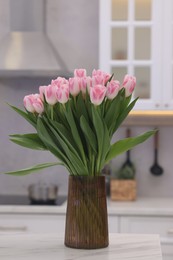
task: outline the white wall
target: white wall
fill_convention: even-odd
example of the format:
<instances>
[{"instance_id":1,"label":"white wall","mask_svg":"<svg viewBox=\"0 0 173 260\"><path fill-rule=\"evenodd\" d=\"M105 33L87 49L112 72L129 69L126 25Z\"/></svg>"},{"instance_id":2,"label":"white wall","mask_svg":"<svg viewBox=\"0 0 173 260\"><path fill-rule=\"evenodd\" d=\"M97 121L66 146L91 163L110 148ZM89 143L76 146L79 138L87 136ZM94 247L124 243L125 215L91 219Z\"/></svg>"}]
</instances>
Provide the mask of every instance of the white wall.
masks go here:
<instances>
[{"instance_id":1,"label":"white wall","mask_svg":"<svg viewBox=\"0 0 173 260\"><path fill-rule=\"evenodd\" d=\"M98 0L89 1L85 0L75 0L71 1L65 0L52 0L47 2L48 13L47 20L47 30L50 37L58 51L70 70L81 67L87 68L89 73L98 66ZM15 133L26 133L33 130L22 118L9 108L6 102L18 106L22 107L22 104L24 95L37 92L39 85L44 82L46 84L48 79L43 80L15 79L4 79L0 78L0 172L13 170L31 166L38 163L53 161L57 158L55 158L47 152L38 152L23 148L16 145L9 141L8 135ZM173 196L173 191L172 187L173 181L172 163L173 145L173 131L172 127L160 127L160 146L159 161L164 170L163 176L157 178L150 174L149 169L153 162L153 140L151 139L134 149L131 153L131 158L135 164L137 169L138 193L139 196ZM62 167L56 167L45 170L41 173L34 174L23 177L16 177L4 175L0 175L0 194L26 194L28 185L40 181L48 183L55 183L60 185L60 193L67 193L67 186L68 172ZM112 163L113 168L119 168L125 159L125 154L116 158ZM147 126L142 128L133 127L132 132L133 136L152 128ZM4 17L3 20L4 26L0 25L0 38L8 30L7 21ZM8 1L4 0L0 0L0 22L3 9L7 11ZM113 139L123 138L125 135L125 129L121 128Z\"/></svg>"},{"instance_id":2,"label":"white wall","mask_svg":"<svg viewBox=\"0 0 173 260\"><path fill-rule=\"evenodd\" d=\"M73 70L76 68L85 67L89 73L90 71L98 66L98 50L99 46L98 41L99 4L99 0L94 0L90 1L84 0L75 0L71 1L65 0L55 0L53 1L47 1L47 32L54 45L54 46L63 59L69 69Z\"/></svg>"}]
</instances>

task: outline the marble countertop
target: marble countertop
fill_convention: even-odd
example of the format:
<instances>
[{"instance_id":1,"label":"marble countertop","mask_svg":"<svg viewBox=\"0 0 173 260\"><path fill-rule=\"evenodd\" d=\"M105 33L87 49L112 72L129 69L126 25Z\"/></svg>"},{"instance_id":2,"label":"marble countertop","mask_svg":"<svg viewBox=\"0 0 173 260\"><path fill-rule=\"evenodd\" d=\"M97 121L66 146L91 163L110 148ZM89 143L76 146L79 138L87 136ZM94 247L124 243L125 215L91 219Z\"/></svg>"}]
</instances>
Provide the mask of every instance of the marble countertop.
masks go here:
<instances>
[{"instance_id":1,"label":"marble countertop","mask_svg":"<svg viewBox=\"0 0 173 260\"><path fill-rule=\"evenodd\" d=\"M53 234L19 234L15 234L1 235L0 240L0 259L7 260L48 260L46 259L53 260L57 259L66 260L83 260L81 259L90 260L109 260L113 259L120 260L162 260L162 256L160 244L160 240L158 235L120 234L110 234L109 240L109 247L103 249L91 250L84 250L74 249L68 248L64 246L63 237L59 235Z\"/></svg>"},{"instance_id":2,"label":"marble countertop","mask_svg":"<svg viewBox=\"0 0 173 260\"><path fill-rule=\"evenodd\" d=\"M135 201L131 202L118 202L112 201L108 198L107 202L108 210L108 214L111 215L141 215L146 216L144 215L159 216L173 216L173 198L139 198ZM60 206L34 206L26 205L28 206L1 205L0 208L0 214L4 214L9 213L18 214L65 214L66 212L66 202Z\"/></svg>"}]
</instances>

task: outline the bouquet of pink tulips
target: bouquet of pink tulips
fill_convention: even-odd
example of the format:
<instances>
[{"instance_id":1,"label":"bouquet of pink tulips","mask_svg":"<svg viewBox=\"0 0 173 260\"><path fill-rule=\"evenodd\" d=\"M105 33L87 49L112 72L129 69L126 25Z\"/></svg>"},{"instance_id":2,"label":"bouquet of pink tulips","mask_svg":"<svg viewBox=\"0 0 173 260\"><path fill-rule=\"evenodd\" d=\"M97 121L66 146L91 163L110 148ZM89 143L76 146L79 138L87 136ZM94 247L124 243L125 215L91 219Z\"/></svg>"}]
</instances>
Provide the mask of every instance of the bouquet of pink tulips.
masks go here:
<instances>
[{"instance_id":1,"label":"bouquet of pink tulips","mask_svg":"<svg viewBox=\"0 0 173 260\"><path fill-rule=\"evenodd\" d=\"M7 173L5 174L24 175L48 167L60 164L65 166L71 175L80 175L97 176L101 174L101 171L106 164L115 157L141 143L155 133L155 131L150 131L135 137L126 138L118 141L112 144L111 141L113 135L136 103L137 99L131 100L132 93L134 90L136 83L135 77L127 75L124 78L122 85L109 74L99 70L94 70L91 77L86 75L86 69L76 69L74 72L74 77L68 80L61 77L51 81L50 86L39 86L39 94L32 94L24 97L24 103L25 111L13 106L10 106L32 125L35 130L35 133L23 134L16 134L10 136L11 141L28 148L42 150L49 150L59 160L54 163L49 163L39 164L29 168Z\"/></svg>"}]
</instances>

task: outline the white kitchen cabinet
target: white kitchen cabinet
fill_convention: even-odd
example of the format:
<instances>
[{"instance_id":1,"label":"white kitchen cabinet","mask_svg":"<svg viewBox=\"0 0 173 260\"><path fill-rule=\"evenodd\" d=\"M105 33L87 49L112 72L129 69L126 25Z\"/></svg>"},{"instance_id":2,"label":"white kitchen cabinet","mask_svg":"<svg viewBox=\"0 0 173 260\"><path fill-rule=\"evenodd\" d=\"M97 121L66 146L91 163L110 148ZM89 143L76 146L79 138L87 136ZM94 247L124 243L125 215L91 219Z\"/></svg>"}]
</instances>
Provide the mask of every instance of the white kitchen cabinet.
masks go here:
<instances>
[{"instance_id":1,"label":"white kitchen cabinet","mask_svg":"<svg viewBox=\"0 0 173 260\"><path fill-rule=\"evenodd\" d=\"M100 44L100 58L99 67L103 70L114 74L116 79L120 80L122 83L123 78L126 73L135 75L137 79L137 86L133 97L139 96L139 99L134 109L151 110L169 110L173 109L173 0L167 0L100 0L100 36L99 40Z\"/></svg>"},{"instance_id":2,"label":"white kitchen cabinet","mask_svg":"<svg viewBox=\"0 0 173 260\"><path fill-rule=\"evenodd\" d=\"M31 232L40 233L38 232L49 233L64 233L65 227L65 214L48 215L44 214L41 215L37 214L4 214L0 215L0 233L18 232L20 233L27 232L27 233Z\"/></svg>"},{"instance_id":3,"label":"white kitchen cabinet","mask_svg":"<svg viewBox=\"0 0 173 260\"><path fill-rule=\"evenodd\" d=\"M119 218L113 215L109 215L108 217L108 221L109 233L119 233L119 221L118 223Z\"/></svg>"},{"instance_id":4,"label":"white kitchen cabinet","mask_svg":"<svg viewBox=\"0 0 173 260\"><path fill-rule=\"evenodd\" d=\"M17 232L31 232L58 233L64 233L65 229L65 221L66 215L64 214L59 214L59 213L55 215L48 214L50 215L42 214L43 215L35 214L4 214L0 215L0 233ZM112 216L108 216L109 228L109 232L112 233L118 233L118 217Z\"/></svg>"},{"instance_id":5,"label":"white kitchen cabinet","mask_svg":"<svg viewBox=\"0 0 173 260\"><path fill-rule=\"evenodd\" d=\"M163 255L163 260L168 260L173 259L173 217L164 217L148 216L142 217L144 216L121 216L120 219L120 232L123 233L132 233L153 234L158 234L160 235L162 251Z\"/></svg>"},{"instance_id":6,"label":"white kitchen cabinet","mask_svg":"<svg viewBox=\"0 0 173 260\"><path fill-rule=\"evenodd\" d=\"M109 233L130 233L153 234L159 234L160 236L163 255L163 260L173 260L173 202L172 198L139 198L135 201L131 202L116 202L109 199L107 200L108 211ZM58 207L42 206L38 207L34 206L0 206L0 233L13 233L17 232L22 233L55 233L60 233L64 234L65 230L66 206L65 204Z\"/></svg>"}]
</instances>

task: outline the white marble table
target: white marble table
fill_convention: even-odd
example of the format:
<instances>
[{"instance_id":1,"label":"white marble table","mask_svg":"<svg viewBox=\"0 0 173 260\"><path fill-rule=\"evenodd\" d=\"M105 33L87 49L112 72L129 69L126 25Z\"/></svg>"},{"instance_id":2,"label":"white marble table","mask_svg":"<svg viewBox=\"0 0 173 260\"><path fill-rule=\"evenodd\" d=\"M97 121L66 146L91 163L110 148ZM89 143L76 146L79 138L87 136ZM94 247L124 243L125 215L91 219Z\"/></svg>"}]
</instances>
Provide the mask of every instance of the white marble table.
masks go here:
<instances>
[{"instance_id":1,"label":"white marble table","mask_svg":"<svg viewBox=\"0 0 173 260\"><path fill-rule=\"evenodd\" d=\"M158 235L120 234L110 234L110 243L109 247L103 249L91 250L85 250L73 249L65 247L63 243L63 235L49 234L16 234L1 235L0 240L0 259L5 260L99 260L157 260L162 260L162 255L160 245L160 240Z\"/></svg>"}]
</instances>

